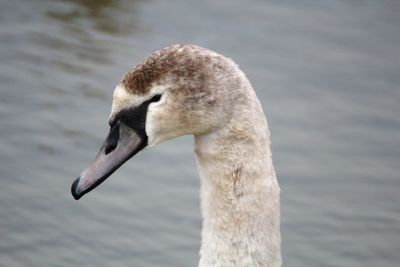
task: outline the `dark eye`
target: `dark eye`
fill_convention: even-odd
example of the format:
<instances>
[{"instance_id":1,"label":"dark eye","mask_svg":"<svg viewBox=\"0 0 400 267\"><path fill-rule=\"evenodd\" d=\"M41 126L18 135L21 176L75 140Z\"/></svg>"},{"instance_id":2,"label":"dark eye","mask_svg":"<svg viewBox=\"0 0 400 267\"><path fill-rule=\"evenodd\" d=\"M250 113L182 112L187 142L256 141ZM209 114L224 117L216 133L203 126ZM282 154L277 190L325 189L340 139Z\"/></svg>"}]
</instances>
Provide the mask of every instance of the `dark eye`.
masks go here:
<instances>
[{"instance_id":1,"label":"dark eye","mask_svg":"<svg viewBox=\"0 0 400 267\"><path fill-rule=\"evenodd\" d=\"M157 94L155 95L150 99L145 102L151 103L154 102L158 102L161 98L161 94Z\"/></svg>"},{"instance_id":2,"label":"dark eye","mask_svg":"<svg viewBox=\"0 0 400 267\"><path fill-rule=\"evenodd\" d=\"M110 121L109 122L110 127L113 128L115 124L119 122L123 122L132 128L137 128L137 125L140 125L140 127L144 127L147 110L149 105L154 102L158 102L161 99L162 95L160 94L156 94L151 98L136 107L128 109L125 109L121 111Z\"/></svg>"}]
</instances>

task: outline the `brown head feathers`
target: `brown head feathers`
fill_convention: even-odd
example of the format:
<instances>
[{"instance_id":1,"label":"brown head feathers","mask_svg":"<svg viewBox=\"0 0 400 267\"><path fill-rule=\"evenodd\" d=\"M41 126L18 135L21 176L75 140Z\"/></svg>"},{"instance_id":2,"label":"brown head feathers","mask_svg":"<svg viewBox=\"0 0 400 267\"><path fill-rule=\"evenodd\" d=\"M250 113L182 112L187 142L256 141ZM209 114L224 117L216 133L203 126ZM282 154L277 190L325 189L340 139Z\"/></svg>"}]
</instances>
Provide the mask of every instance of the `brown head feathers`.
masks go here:
<instances>
[{"instance_id":1,"label":"brown head feathers","mask_svg":"<svg viewBox=\"0 0 400 267\"><path fill-rule=\"evenodd\" d=\"M137 95L145 95L150 89L152 85L162 83L166 78L174 80L188 79L199 82L204 81L211 67L216 67L220 70L224 64L222 62L225 58L215 53L211 53L205 49L194 45L186 44L175 44L160 50L154 53L142 61L127 73L120 82L128 92Z\"/></svg>"}]
</instances>

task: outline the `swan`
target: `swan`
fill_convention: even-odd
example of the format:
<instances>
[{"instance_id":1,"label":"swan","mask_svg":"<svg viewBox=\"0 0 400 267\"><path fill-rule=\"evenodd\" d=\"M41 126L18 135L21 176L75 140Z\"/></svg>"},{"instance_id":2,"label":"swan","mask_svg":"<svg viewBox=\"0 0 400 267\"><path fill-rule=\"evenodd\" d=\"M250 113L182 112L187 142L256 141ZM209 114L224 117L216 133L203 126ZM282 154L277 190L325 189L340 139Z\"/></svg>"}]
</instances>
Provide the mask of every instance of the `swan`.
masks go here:
<instances>
[{"instance_id":1,"label":"swan","mask_svg":"<svg viewBox=\"0 0 400 267\"><path fill-rule=\"evenodd\" d=\"M171 138L190 134L194 136L194 151L201 181L200 199L203 222L202 227L199 267L256 266L281 267L280 204L280 191L273 165L270 146L270 136L266 119L260 103L249 81L233 60L201 47L189 44L175 44L153 53L128 72L117 85L114 91L111 112L109 119L110 131L100 151L95 159L72 184L71 191L74 198L78 199L96 187L125 162L142 149L151 147Z\"/></svg>"}]
</instances>

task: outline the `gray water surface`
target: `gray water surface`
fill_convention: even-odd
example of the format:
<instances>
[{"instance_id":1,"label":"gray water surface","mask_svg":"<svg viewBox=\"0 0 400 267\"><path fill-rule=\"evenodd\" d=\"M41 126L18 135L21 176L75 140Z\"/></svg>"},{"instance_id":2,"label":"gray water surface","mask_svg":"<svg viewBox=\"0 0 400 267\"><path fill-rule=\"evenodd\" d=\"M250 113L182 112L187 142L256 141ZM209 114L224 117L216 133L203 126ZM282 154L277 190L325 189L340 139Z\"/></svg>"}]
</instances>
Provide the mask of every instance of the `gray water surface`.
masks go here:
<instances>
[{"instance_id":1,"label":"gray water surface","mask_svg":"<svg viewBox=\"0 0 400 267\"><path fill-rule=\"evenodd\" d=\"M121 77L141 59L153 51L173 43L192 43L212 49L234 59L250 79L263 105L270 124L275 165L282 190L282 225L284 266L302 267L347 266L398 267L400 260L400 21L400 2L395 0L369 1L288 0L282 1L202 1L44 0L0 1L0 204L0 267L83 266L197 266L201 224L198 194L199 182L192 150L192 137L185 137L171 141L140 153L122 167L102 185L78 202L72 199L69 189L73 180L94 158L108 130L107 122L113 89Z\"/></svg>"}]
</instances>

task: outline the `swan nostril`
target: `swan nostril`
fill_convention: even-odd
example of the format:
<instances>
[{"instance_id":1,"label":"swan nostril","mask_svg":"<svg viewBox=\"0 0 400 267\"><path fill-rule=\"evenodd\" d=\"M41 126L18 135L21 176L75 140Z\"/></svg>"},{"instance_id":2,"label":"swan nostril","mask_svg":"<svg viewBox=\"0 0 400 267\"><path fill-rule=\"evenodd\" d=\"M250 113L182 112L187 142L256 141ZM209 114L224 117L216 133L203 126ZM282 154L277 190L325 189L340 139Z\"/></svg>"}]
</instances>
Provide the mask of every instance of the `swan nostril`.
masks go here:
<instances>
[{"instance_id":1,"label":"swan nostril","mask_svg":"<svg viewBox=\"0 0 400 267\"><path fill-rule=\"evenodd\" d=\"M105 145L105 154L108 154L116 148L118 144L119 138L119 123L116 123L110 130L110 132L106 140Z\"/></svg>"},{"instance_id":2,"label":"swan nostril","mask_svg":"<svg viewBox=\"0 0 400 267\"><path fill-rule=\"evenodd\" d=\"M107 142L105 146L105 154L108 154L112 151L117 147L117 143L109 143Z\"/></svg>"}]
</instances>

